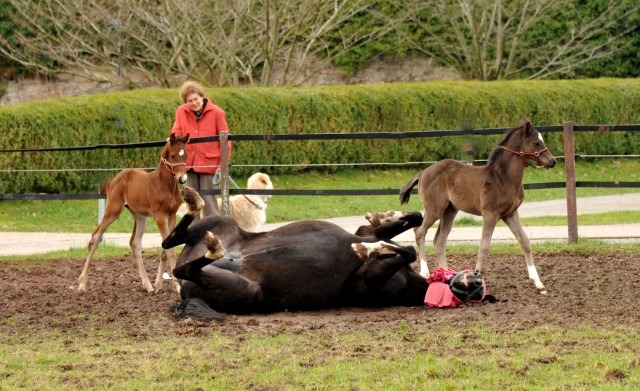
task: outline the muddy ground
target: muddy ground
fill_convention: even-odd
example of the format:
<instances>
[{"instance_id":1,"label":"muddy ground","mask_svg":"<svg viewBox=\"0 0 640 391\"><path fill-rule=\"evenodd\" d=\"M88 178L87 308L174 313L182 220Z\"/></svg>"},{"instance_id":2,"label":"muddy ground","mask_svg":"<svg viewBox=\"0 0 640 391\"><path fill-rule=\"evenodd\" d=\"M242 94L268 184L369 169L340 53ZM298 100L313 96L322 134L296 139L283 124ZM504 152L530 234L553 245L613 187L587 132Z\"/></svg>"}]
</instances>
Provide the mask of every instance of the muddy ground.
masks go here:
<instances>
[{"instance_id":1,"label":"muddy ground","mask_svg":"<svg viewBox=\"0 0 640 391\"><path fill-rule=\"evenodd\" d=\"M636 322L640 319L640 258L622 254L580 256L569 254L535 254L535 261L548 292L547 296L539 295L527 277L523 256L490 256L484 274L489 293L497 297L499 302L466 304L454 309L432 309L427 307L351 308L236 316L231 314L223 324L196 325L200 327L215 327L230 331L275 331L300 329L378 327L403 322L410 325L441 321L453 324L479 318L500 327L510 324L527 327L543 324L557 325L583 323L598 326ZM179 319L168 313L169 306L179 303L178 293L167 282L159 292L150 294L143 290L131 256L94 260L85 293L77 293L77 280L85 260L62 260L34 262L0 262L0 331L9 333L27 328L89 331L106 326L121 330L132 335L178 332L192 321ZM474 267L476 258L458 255L449 258L449 267L459 270ZM144 260L152 283L159 258L158 254L146 254Z\"/></svg>"}]
</instances>

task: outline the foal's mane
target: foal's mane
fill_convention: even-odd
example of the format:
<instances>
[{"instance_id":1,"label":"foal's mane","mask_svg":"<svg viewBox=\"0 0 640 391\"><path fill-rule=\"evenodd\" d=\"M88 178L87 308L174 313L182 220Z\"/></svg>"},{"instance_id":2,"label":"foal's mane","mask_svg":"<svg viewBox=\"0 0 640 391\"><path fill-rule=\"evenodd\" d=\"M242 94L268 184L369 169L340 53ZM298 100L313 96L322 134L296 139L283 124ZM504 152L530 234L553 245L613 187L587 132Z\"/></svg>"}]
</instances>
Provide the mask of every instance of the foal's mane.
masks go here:
<instances>
[{"instance_id":1,"label":"foal's mane","mask_svg":"<svg viewBox=\"0 0 640 391\"><path fill-rule=\"evenodd\" d=\"M523 125L521 125L508 130L507 130L501 141L498 142L496 147L492 151L489 157L487 165L493 164L501 155L504 151L504 149L499 147L505 145L509 139L517 130L521 129Z\"/></svg>"}]
</instances>

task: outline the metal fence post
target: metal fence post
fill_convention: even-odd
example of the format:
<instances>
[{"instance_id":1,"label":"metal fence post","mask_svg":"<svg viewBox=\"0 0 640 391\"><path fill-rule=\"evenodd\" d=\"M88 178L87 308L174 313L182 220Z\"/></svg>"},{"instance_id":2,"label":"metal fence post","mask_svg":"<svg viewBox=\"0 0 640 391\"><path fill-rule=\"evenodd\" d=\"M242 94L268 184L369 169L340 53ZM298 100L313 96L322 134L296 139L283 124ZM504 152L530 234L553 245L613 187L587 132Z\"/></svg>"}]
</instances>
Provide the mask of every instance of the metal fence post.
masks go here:
<instances>
[{"instance_id":1,"label":"metal fence post","mask_svg":"<svg viewBox=\"0 0 640 391\"><path fill-rule=\"evenodd\" d=\"M577 206L576 193L575 159L574 142L574 131L572 121L563 122L564 136L564 148L565 162L566 184L567 206L568 230L568 238L570 243L577 242L578 238Z\"/></svg>"},{"instance_id":2,"label":"metal fence post","mask_svg":"<svg viewBox=\"0 0 640 391\"><path fill-rule=\"evenodd\" d=\"M228 136L228 131L221 131L220 134L220 145L221 157L220 162L221 166L220 170L221 174L220 184L222 203L222 210L220 211L222 215L228 217L229 215L229 159Z\"/></svg>"}]
</instances>

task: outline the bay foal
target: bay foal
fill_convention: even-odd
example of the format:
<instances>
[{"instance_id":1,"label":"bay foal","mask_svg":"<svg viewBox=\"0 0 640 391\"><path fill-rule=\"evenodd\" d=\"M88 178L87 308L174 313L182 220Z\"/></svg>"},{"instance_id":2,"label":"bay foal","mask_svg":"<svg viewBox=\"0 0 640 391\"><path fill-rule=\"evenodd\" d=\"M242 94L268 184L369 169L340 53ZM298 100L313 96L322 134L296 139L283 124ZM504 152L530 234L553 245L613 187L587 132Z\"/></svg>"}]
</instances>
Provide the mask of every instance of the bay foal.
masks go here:
<instances>
[{"instance_id":1,"label":"bay foal","mask_svg":"<svg viewBox=\"0 0 640 391\"><path fill-rule=\"evenodd\" d=\"M168 257L172 271L176 265L175 249L162 250L160 262L154 287L152 287L143 264L141 254L142 250L141 243L148 217L153 217L164 241L176 223L176 213L182 202L181 193L178 183L184 184L187 180L186 167L187 152L185 147L190 138L189 134L181 138L172 133L162 151L160 161L156 170L152 172L131 168L123 170L110 182L105 185L107 196L107 202L104 216L101 222L93 233L89 245L89 251L83 271L79 278L79 291L85 291L89 269L94 252L102 240L103 234L107 229L120 215L126 205L134 217L135 223L130 243L143 286L148 292L161 288L163 280L162 274Z\"/></svg>"}]
</instances>

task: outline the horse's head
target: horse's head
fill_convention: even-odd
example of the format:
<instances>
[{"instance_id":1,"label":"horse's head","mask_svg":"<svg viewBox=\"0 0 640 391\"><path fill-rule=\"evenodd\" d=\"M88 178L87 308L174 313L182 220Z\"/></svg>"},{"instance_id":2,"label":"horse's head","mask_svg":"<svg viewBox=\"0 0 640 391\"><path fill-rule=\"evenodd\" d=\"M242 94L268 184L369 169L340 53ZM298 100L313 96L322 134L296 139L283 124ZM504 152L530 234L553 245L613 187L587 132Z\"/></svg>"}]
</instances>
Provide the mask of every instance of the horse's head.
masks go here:
<instances>
[{"instance_id":1,"label":"horse's head","mask_svg":"<svg viewBox=\"0 0 640 391\"><path fill-rule=\"evenodd\" d=\"M504 146L504 150L520 155L525 165L528 166L527 160L535 162L535 167L544 167L548 169L555 167L556 163L556 159L547 147L541 135L533 126L527 116L524 116L522 125L514 133L521 137L511 137L514 141L508 146Z\"/></svg>"},{"instance_id":2,"label":"horse's head","mask_svg":"<svg viewBox=\"0 0 640 391\"><path fill-rule=\"evenodd\" d=\"M466 270L459 273L452 277L449 281L449 285L451 290L458 298L464 302L469 301L481 301L484 299L486 292L486 286L483 277L479 272Z\"/></svg>"},{"instance_id":3,"label":"horse's head","mask_svg":"<svg viewBox=\"0 0 640 391\"><path fill-rule=\"evenodd\" d=\"M182 184L186 183L187 179L186 166L186 162L188 154L186 148L186 144L190 141L190 136L188 133L185 137L176 136L176 134L171 134L162 152L162 161L169 171L173 174L174 178Z\"/></svg>"}]
</instances>

